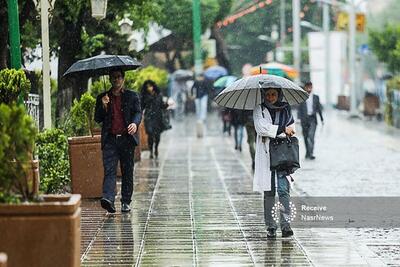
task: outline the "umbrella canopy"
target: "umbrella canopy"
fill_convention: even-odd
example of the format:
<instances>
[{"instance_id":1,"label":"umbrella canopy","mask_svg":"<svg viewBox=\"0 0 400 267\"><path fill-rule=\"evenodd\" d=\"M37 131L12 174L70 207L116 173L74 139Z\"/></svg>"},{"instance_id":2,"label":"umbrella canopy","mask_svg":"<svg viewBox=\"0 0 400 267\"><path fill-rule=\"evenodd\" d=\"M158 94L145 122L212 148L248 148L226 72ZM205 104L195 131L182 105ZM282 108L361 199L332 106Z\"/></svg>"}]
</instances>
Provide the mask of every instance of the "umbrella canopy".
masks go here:
<instances>
[{"instance_id":1,"label":"umbrella canopy","mask_svg":"<svg viewBox=\"0 0 400 267\"><path fill-rule=\"evenodd\" d=\"M112 69L118 68L124 71L137 69L142 66L142 64L129 56L115 55L99 55L97 56L77 61L64 73L64 77L68 75L78 74L82 74L88 76L102 75L106 75Z\"/></svg>"},{"instance_id":2,"label":"umbrella canopy","mask_svg":"<svg viewBox=\"0 0 400 267\"><path fill-rule=\"evenodd\" d=\"M258 75L246 77L238 80L226 88L214 99L217 104L224 107L246 110L253 110L257 105L261 104L261 89L270 88L275 88L282 89L284 97L283 100L291 105L303 103L308 98L309 94L296 84L285 78L273 75L263 74Z\"/></svg>"},{"instance_id":3,"label":"umbrella canopy","mask_svg":"<svg viewBox=\"0 0 400 267\"><path fill-rule=\"evenodd\" d=\"M214 88L224 88L230 85L238 79L236 76L224 76L216 80L213 84Z\"/></svg>"},{"instance_id":4,"label":"umbrella canopy","mask_svg":"<svg viewBox=\"0 0 400 267\"><path fill-rule=\"evenodd\" d=\"M270 62L272 63L262 64L260 65L252 68L251 70L251 74L253 75L262 74L266 74L275 75L292 79L296 78L299 74L297 70L294 68L287 65L275 62Z\"/></svg>"},{"instance_id":5,"label":"umbrella canopy","mask_svg":"<svg viewBox=\"0 0 400 267\"><path fill-rule=\"evenodd\" d=\"M215 80L220 77L223 76L227 75L228 73L227 69L221 66L215 65L217 66L212 66L205 70L204 73L204 77L211 80Z\"/></svg>"},{"instance_id":6,"label":"umbrella canopy","mask_svg":"<svg viewBox=\"0 0 400 267\"><path fill-rule=\"evenodd\" d=\"M173 72L172 76L177 80L188 80L193 79L193 72L189 70L180 69Z\"/></svg>"}]
</instances>

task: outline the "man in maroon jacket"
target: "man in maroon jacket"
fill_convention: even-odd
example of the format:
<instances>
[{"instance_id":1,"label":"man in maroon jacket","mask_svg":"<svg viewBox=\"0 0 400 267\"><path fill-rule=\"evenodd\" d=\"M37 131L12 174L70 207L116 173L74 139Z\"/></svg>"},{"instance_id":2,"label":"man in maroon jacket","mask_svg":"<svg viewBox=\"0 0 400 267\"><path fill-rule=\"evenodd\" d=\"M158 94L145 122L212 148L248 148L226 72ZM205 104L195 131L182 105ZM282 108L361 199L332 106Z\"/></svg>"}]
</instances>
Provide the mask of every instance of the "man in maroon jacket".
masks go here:
<instances>
[{"instance_id":1,"label":"man in maroon jacket","mask_svg":"<svg viewBox=\"0 0 400 267\"><path fill-rule=\"evenodd\" d=\"M104 175L103 190L103 194L100 202L102 207L111 213L115 213L115 204L114 206L116 181L117 163L120 161L122 175L121 196L121 212L131 212L130 204L133 191L133 180L134 148L139 142L136 133L141 120L141 111L139 97L135 92L124 88L124 72L119 69L111 70L109 75L112 86L110 90L99 95L96 100L95 121L102 124L102 131L101 144L103 155Z\"/></svg>"}]
</instances>

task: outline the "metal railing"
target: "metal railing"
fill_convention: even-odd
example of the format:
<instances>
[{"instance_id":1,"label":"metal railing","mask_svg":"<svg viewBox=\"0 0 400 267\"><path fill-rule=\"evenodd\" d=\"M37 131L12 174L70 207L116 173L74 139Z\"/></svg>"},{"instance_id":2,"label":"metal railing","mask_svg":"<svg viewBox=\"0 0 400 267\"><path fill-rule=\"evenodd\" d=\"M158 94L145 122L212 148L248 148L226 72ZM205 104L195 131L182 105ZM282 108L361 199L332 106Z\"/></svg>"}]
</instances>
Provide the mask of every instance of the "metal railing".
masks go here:
<instances>
[{"instance_id":1,"label":"metal railing","mask_svg":"<svg viewBox=\"0 0 400 267\"><path fill-rule=\"evenodd\" d=\"M24 103L27 110L27 112L35 121L38 128L39 128L39 123L40 119L39 112L39 103L40 103L38 94L29 94L28 98Z\"/></svg>"}]
</instances>

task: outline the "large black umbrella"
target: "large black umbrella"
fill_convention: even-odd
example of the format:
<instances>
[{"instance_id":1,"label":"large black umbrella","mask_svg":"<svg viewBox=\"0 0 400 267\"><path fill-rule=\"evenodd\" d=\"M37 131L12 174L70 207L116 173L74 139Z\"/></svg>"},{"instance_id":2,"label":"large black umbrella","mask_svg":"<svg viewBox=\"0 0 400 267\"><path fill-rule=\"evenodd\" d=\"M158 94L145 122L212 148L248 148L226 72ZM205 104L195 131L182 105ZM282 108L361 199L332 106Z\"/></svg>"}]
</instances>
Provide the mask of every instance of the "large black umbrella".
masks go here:
<instances>
[{"instance_id":1,"label":"large black umbrella","mask_svg":"<svg viewBox=\"0 0 400 267\"><path fill-rule=\"evenodd\" d=\"M129 56L115 55L99 55L97 56L77 61L63 74L63 77L75 74L81 74L90 77L90 76L105 75L112 69L121 69L124 71L137 69L143 65L136 60Z\"/></svg>"}]
</instances>

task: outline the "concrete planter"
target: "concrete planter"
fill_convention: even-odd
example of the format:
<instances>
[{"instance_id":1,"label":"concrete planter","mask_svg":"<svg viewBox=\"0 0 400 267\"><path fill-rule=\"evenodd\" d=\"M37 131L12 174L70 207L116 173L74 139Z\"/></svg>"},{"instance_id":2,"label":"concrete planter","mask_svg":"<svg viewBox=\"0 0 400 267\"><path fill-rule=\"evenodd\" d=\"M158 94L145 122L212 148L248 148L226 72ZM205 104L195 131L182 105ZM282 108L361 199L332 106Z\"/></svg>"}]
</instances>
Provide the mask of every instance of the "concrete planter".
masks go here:
<instances>
[{"instance_id":1,"label":"concrete planter","mask_svg":"<svg viewBox=\"0 0 400 267\"><path fill-rule=\"evenodd\" d=\"M337 109L342 110L348 110L346 111L350 110L350 98L348 96L342 95L338 95L337 105Z\"/></svg>"},{"instance_id":2,"label":"concrete planter","mask_svg":"<svg viewBox=\"0 0 400 267\"><path fill-rule=\"evenodd\" d=\"M101 146L101 136L98 135L94 136L72 137L68 138L69 148L70 167L71 177L72 193L77 194L81 194L83 198L96 198L102 196L102 187L104 175Z\"/></svg>"},{"instance_id":3,"label":"concrete planter","mask_svg":"<svg viewBox=\"0 0 400 267\"><path fill-rule=\"evenodd\" d=\"M31 266L29 267L44 266L71 267L80 266L80 216L81 212L80 205L80 195L69 195L63 196L45 195L45 202L40 203L8 204L0 204L0 251L5 252L8 258L8 266L19 267Z\"/></svg>"}]
</instances>

